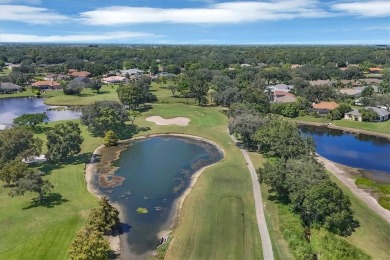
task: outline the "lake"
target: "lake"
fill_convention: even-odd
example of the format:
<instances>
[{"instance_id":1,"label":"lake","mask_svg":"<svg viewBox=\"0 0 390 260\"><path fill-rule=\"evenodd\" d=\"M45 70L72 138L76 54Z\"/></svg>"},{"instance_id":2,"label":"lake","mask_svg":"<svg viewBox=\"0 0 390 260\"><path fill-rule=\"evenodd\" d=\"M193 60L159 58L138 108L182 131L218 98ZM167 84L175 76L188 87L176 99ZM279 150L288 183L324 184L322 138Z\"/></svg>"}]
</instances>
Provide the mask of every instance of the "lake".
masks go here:
<instances>
[{"instance_id":1,"label":"lake","mask_svg":"<svg viewBox=\"0 0 390 260\"><path fill-rule=\"evenodd\" d=\"M47 116L49 117L49 121L54 121L74 119L78 118L82 113L78 111L64 110L59 111L53 110L48 111L49 108L56 108L43 103L43 98L34 98L22 97L20 98L4 98L0 99L0 124L8 124L13 122L13 119L23 114L32 113L41 113L46 112Z\"/></svg>"},{"instance_id":2,"label":"lake","mask_svg":"<svg viewBox=\"0 0 390 260\"><path fill-rule=\"evenodd\" d=\"M302 133L309 136L312 136L315 142L317 153L326 158L334 162L342 164L350 167L373 171L384 172L390 175L390 141L385 138L368 135L346 133L340 130L330 129L326 127L308 126L300 125L299 128Z\"/></svg>"},{"instance_id":3,"label":"lake","mask_svg":"<svg viewBox=\"0 0 390 260\"><path fill-rule=\"evenodd\" d=\"M121 152L119 159L113 165L120 167L115 174L126 178L122 185L112 188L103 188L99 186L95 177L95 186L112 201L119 204L123 210L125 217L122 221L130 225L129 231L126 235L128 249L132 255L138 256L147 255L158 246L161 238L157 234L162 231L169 230L174 218L176 201L190 185L191 177L195 172L203 167L217 162L223 158L223 154L213 145L206 142L188 138L164 135L135 141L130 147ZM137 214L136 210L141 207L148 209L148 214Z\"/></svg>"}]
</instances>

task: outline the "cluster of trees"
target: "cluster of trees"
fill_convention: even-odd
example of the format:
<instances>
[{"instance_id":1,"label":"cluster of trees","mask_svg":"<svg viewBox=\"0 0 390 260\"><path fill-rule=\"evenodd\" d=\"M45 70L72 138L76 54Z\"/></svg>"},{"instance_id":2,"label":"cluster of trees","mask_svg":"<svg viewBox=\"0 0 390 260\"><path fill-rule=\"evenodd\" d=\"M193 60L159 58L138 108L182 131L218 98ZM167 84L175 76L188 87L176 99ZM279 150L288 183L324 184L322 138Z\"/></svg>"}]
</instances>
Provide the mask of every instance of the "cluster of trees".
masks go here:
<instances>
[{"instance_id":1,"label":"cluster of trees","mask_svg":"<svg viewBox=\"0 0 390 260\"><path fill-rule=\"evenodd\" d=\"M151 79L146 76L142 76L142 77L130 83L119 86L117 89L118 98L123 105L130 109L138 109L140 105L146 105L146 103L152 103L157 101L157 97L150 91L151 83Z\"/></svg>"},{"instance_id":2,"label":"cluster of trees","mask_svg":"<svg viewBox=\"0 0 390 260\"><path fill-rule=\"evenodd\" d=\"M108 240L103 236L109 234L116 228L119 223L119 211L111 205L106 197L100 198L98 207L92 210L89 215L87 221L87 225L81 230L80 230L75 239L71 244L69 249L70 259L87 260L93 259L100 260L108 259L111 252Z\"/></svg>"},{"instance_id":3,"label":"cluster of trees","mask_svg":"<svg viewBox=\"0 0 390 260\"><path fill-rule=\"evenodd\" d=\"M310 228L323 227L336 234L343 235L350 235L354 230L357 223L353 218L350 200L335 183L331 182L323 166L317 162L314 156L314 141L309 137L303 137L299 132L295 124L276 117L271 117L266 124L260 127L254 135L254 138L261 152L271 157L258 172L260 181L265 183L271 187L276 193L280 201L291 206L294 212L299 215L304 225Z\"/></svg>"},{"instance_id":4,"label":"cluster of trees","mask_svg":"<svg viewBox=\"0 0 390 260\"><path fill-rule=\"evenodd\" d=\"M43 180L44 173L36 169L28 167L21 159L39 155L41 151L43 141L35 136L32 130L26 127L15 127L17 128L5 130L0 132L0 179L4 184L4 186L10 188L9 195L13 197L23 195L27 192L33 192L38 194L38 201L42 201L44 197L54 186L47 180Z\"/></svg>"},{"instance_id":5,"label":"cluster of trees","mask_svg":"<svg viewBox=\"0 0 390 260\"><path fill-rule=\"evenodd\" d=\"M9 196L18 196L23 195L27 192L33 192L38 194L38 201L42 201L45 195L53 189L53 185L42 177L46 174L37 169L26 164L21 160L33 158L41 154L43 142L40 138L34 136L34 128L38 122L46 119L46 114L32 114L30 115L23 115L15 119L18 126L0 132L0 179L6 187L10 187ZM71 122L66 122L55 126L46 133L47 143L46 141L47 149L46 158L52 162L60 162L80 152L80 146L83 141L78 124Z\"/></svg>"},{"instance_id":6,"label":"cluster of trees","mask_svg":"<svg viewBox=\"0 0 390 260\"><path fill-rule=\"evenodd\" d=\"M98 101L94 103L82 107L81 123L87 126L88 131L94 134L99 136L103 136L108 130L116 131L120 130L128 119L128 113L125 108L121 103L114 101Z\"/></svg>"}]
</instances>

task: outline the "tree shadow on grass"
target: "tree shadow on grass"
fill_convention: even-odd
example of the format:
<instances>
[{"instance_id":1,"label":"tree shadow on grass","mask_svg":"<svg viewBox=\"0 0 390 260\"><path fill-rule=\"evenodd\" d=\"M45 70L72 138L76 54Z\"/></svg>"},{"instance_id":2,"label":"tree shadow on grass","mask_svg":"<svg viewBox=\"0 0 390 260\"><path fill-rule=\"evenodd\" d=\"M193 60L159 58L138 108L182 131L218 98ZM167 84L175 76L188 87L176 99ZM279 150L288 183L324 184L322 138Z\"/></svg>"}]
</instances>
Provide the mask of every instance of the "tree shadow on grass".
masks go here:
<instances>
[{"instance_id":1,"label":"tree shadow on grass","mask_svg":"<svg viewBox=\"0 0 390 260\"><path fill-rule=\"evenodd\" d=\"M37 168L45 173L46 175L51 174L51 172L55 170L60 169L67 165L76 165L89 162L91 155L91 153L83 153L71 157L61 162L47 162L40 164Z\"/></svg>"},{"instance_id":2,"label":"tree shadow on grass","mask_svg":"<svg viewBox=\"0 0 390 260\"><path fill-rule=\"evenodd\" d=\"M38 134L42 134L48 132L46 131L52 130L53 127L49 126L45 124L40 124L42 125L37 125L34 130L34 133Z\"/></svg>"},{"instance_id":3,"label":"tree shadow on grass","mask_svg":"<svg viewBox=\"0 0 390 260\"><path fill-rule=\"evenodd\" d=\"M44 199L41 201L37 200L39 199L34 198L29 206L28 206L21 209L25 210L33 208L40 207L52 208L56 206L62 205L64 203L68 202L69 200L63 198L61 194L57 193L51 193L49 194L44 196Z\"/></svg>"},{"instance_id":4,"label":"tree shadow on grass","mask_svg":"<svg viewBox=\"0 0 390 260\"><path fill-rule=\"evenodd\" d=\"M150 130L150 128L148 127L139 127L135 125L133 125L129 124L131 125L126 125L122 127L116 131L117 137L121 140L131 139L134 135L140 133L140 132L144 132Z\"/></svg>"}]
</instances>

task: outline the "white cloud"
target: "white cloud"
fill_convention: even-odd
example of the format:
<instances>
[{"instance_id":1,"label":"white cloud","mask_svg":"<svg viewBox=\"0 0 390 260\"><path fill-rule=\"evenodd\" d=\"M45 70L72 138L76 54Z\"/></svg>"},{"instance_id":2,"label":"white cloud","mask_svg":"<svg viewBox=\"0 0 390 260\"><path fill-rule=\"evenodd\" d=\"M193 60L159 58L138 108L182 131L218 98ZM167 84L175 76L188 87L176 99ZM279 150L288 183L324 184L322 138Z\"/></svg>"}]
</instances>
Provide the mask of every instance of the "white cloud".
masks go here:
<instances>
[{"instance_id":1,"label":"white cloud","mask_svg":"<svg viewBox=\"0 0 390 260\"><path fill-rule=\"evenodd\" d=\"M112 25L127 24L150 23L172 23L195 24L232 23L237 23L263 21L281 20L299 18L316 18L329 16L329 14L319 8L317 0L276 0L271 2L267 1L257 2L253 1L243 2L229 2L213 4L203 8L159 8L141 7L113 6L80 13L81 18L86 24L97 25Z\"/></svg>"},{"instance_id":2,"label":"white cloud","mask_svg":"<svg viewBox=\"0 0 390 260\"><path fill-rule=\"evenodd\" d=\"M60 23L69 20L70 18L64 15L59 14L55 12L53 12L46 8L36 7L21 5L0 5L0 20L21 22L35 24L47 24Z\"/></svg>"},{"instance_id":3,"label":"white cloud","mask_svg":"<svg viewBox=\"0 0 390 260\"><path fill-rule=\"evenodd\" d=\"M390 31L390 25L388 26L375 26L363 28L363 30L370 31Z\"/></svg>"},{"instance_id":4,"label":"white cloud","mask_svg":"<svg viewBox=\"0 0 390 260\"><path fill-rule=\"evenodd\" d=\"M64 35L58 35L44 36L24 34L12 34L0 33L0 42L26 42L30 43L34 42L45 43L51 42L55 43L60 42L67 42L71 43L84 42L101 42L117 40L141 39L145 38L162 37L161 35L158 35L140 32L128 32L114 32L99 34L86 34Z\"/></svg>"},{"instance_id":5,"label":"white cloud","mask_svg":"<svg viewBox=\"0 0 390 260\"><path fill-rule=\"evenodd\" d=\"M18 3L23 2L30 4L40 4L43 2L40 0L0 0L0 4L6 4L20 2Z\"/></svg>"},{"instance_id":6,"label":"white cloud","mask_svg":"<svg viewBox=\"0 0 390 260\"><path fill-rule=\"evenodd\" d=\"M353 2L339 3L332 5L332 9L337 11L344 12L348 14L356 15L366 17L385 17L390 16L390 2L388 1L375 0L373 1L357 1Z\"/></svg>"}]
</instances>

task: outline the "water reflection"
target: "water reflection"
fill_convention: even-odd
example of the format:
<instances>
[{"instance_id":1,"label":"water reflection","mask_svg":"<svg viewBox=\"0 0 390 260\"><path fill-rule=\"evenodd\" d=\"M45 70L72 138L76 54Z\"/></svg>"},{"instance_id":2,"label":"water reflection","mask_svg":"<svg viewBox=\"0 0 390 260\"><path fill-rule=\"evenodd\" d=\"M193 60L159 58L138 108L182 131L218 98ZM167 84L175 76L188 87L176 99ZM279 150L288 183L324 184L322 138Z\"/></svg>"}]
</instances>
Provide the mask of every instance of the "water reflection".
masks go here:
<instances>
[{"instance_id":1,"label":"water reflection","mask_svg":"<svg viewBox=\"0 0 390 260\"><path fill-rule=\"evenodd\" d=\"M385 138L361 134L352 134L344 132L340 130L330 129L326 127L306 126L299 126L301 133L308 136L312 136L315 142L317 153L332 161L352 167L361 169L386 172L390 174L390 141Z\"/></svg>"}]
</instances>

